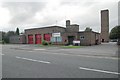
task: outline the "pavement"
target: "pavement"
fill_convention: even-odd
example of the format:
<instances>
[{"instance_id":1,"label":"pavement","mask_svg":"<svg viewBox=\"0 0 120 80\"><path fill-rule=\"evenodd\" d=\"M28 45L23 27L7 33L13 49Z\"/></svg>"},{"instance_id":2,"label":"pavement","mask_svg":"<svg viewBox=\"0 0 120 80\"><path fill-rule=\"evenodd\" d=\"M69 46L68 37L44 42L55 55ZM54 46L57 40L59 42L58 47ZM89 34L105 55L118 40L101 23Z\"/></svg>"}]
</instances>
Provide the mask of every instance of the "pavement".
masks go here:
<instances>
[{"instance_id":1,"label":"pavement","mask_svg":"<svg viewBox=\"0 0 120 80\"><path fill-rule=\"evenodd\" d=\"M118 46L115 44L117 43L104 43L104 44L92 46L83 47L79 48L71 49L66 49L59 47L37 47L34 45L2 45L2 55L1 53L2 59L2 77L5 78L118 78L118 77L120 74L118 68L118 63L119 59L117 55L118 55Z\"/></svg>"}]
</instances>

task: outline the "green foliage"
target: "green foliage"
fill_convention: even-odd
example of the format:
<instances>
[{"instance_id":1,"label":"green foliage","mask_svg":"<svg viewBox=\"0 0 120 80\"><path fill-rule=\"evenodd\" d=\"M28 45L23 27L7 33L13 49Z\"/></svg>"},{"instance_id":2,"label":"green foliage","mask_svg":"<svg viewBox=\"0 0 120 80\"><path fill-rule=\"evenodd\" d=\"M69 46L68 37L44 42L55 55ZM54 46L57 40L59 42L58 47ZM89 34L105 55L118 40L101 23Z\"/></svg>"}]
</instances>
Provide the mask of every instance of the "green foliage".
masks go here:
<instances>
[{"instance_id":1,"label":"green foliage","mask_svg":"<svg viewBox=\"0 0 120 80\"><path fill-rule=\"evenodd\" d=\"M117 28L117 38L120 39L120 24Z\"/></svg>"},{"instance_id":2,"label":"green foliage","mask_svg":"<svg viewBox=\"0 0 120 80\"><path fill-rule=\"evenodd\" d=\"M43 42L42 40L42 45L48 45L48 42L44 40Z\"/></svg>"},{"instance_id":3,"label":"green foliage","mask_svg":"<svg viewBox=\"0 0 120 80\"><path fill-rule=\"evenodd\" d=\"M5 42L6 41L2 40L2 44L5 44Z\"/></svg>"},{"instance_id":4,"label":"green foliage","mask_svg":"<svg viewBox=\"0 0 120 80\"><path fill-rule=\"evenodd\" d=\"M49 42L49 45L52 45L52 42Z\"/></svg>"},{"instance_id":5,"label":"green foliage","mask_svg":"<svg viewBox=\"0 0 120 80\"><path fill-rule=\"evenodd\" d=\"M9 31L7 32L2 32L2 42L5 43L9 43L9 37L15 35L15 32L13 31Z\"/></svg>"},{"instance_id":6,"label":"green foliage","mask_svg":"<svg viewBox=\"0 0 120 80\"><path fill-rule=\"evenodd\" d=\"M6 35L7 36L9 37L15 35L17 34L13 31L8 31Z\"/></svg>"},{"instance_id":7,"label":"green foliage","mask_svg":"<svg viewBox=\"0 0 120 80\"><path fill-rule=\"evenodd\" d=\"M81 48L81 46L62 46L62 48Z\"/></svg>"},{"instance_id":8,"label":"green foliage","mask_svg":"<svg viewBox=\"0 0 120 80\"><path fill-rule=\"evenodd\" d=\"M85 31L92 31L92 28L88 27L86 27Z\"/></svg>"},{"instance_id":9,"label":"green foliage","mask_svg":"<svg viewBox=\"0 0 120 80\"><path fill-rule=\"evenodd\" d=\"M16 35L17 35L21 34L19 32L19 28L17 28L16 31Z\"/></svg>"},{"instance_id":10,"label":"green foliage","mask_svg":"<svg viewBox=\"0 0 120 80\"><path fill-rule=\"evenodd\" d=\"M2 43L9 43L9 38L10 36L19 35L19 27L18 29L17 27L16 32L12 31L4 32L2 30L1 34L2 32Z\"/></svg>"},{"instance_id":11,"label":"green foliage","mask_svg":"<svg viewBox=\"0 0 120 80\"><path fill-rule=\"evenodd\" d=\"M116 26L111 30L109 38L112 39L120 39L120 26Z\"/></svg>"}]
</instances>

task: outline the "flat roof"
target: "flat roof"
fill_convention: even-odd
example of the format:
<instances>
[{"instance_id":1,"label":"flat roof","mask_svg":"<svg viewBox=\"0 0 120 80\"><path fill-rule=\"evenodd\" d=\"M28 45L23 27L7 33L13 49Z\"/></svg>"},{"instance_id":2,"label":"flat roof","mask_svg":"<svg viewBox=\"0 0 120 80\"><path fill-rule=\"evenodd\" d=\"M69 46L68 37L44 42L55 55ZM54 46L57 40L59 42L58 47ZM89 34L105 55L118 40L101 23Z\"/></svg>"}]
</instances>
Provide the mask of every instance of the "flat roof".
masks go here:
<instances>
[{"instance_id":1,"label":"flat roof","mask_svg":"<svg viewBox=\"0 0 120 80\"><path fill-rule=\"evenodd\" d=\"M48 27L43 27L37 28L25 29L26 30L33 30L40 29L51 28L56 27L66 29L65 27L59 26L46 26Z\"/></svg>"},{"instance_id":2,"label":"flat roof","mask_svg":"<svg viewBox=\"0 0 120 80\"><path fill-rule=\"evenodd\" d=\"M90 32L90 31L79 31L78 33ZM99 32L91 31L93 33L100 34Z\"/></svg>"}]
</instances>

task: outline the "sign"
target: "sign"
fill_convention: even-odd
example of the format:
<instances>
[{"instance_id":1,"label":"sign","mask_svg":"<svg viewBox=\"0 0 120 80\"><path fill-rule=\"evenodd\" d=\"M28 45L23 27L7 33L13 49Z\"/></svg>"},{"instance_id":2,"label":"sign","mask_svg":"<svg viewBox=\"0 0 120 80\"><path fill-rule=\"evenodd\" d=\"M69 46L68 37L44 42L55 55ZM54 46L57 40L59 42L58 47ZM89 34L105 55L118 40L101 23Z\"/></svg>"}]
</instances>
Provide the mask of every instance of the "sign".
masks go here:
<instances>
[{"instance_id":1,"label":"sign","mask_svg":"<svg viewBox=\"0 0 120 80\"><path fill-rule=\"evenodd\" d=\"M62 35L59 33L52 33L52 37L60 37Z\"/></svg>"},{"instance_id":2,"label":"sign","mask_svg":"<svg viewBox=\"0 0 120 80\"><path fill-rule=\"evenodd\" d=\"M77 43L78 44L79 43L80 45L80 41L74 40L73 43L76 44Z\"/></svg>"}]
</instances>

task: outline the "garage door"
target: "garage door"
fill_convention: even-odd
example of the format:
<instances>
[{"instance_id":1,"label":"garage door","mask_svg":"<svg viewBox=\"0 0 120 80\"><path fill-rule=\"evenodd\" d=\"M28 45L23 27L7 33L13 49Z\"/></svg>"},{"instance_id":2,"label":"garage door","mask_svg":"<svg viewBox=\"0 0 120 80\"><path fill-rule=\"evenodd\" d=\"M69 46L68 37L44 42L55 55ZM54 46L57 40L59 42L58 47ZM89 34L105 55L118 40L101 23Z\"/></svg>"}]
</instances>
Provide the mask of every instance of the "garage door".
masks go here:
<instances>
[{"instance_id":1,"label":"garage door","mask_svg":"<svg viewBox=\"0 0 120 80\"><path fill-rule=\"evenodd\" d=\"M41 44L42 42L42 38L41 34L36 34L35 37L35 43L37 44Z\"/></svg>"},{"instance_id":2,"label":"garage door","mask_svg":"<svg viewBox=\"0 0 120 80\"><path fill-rule=\"evenodd\" d=\"M28 35L28 44L33 44L33 35Z\"/></svg>"},{"instance_id":3,"label":"garage door","mask_svg":"<svg viewBox=\"0 0 120 80\"><path fill-rule=\"evenodd\" d=\"M44 34L44 40L46 41L50 41L51 39L51 34Z\"/></svg>"}]
</instances>

